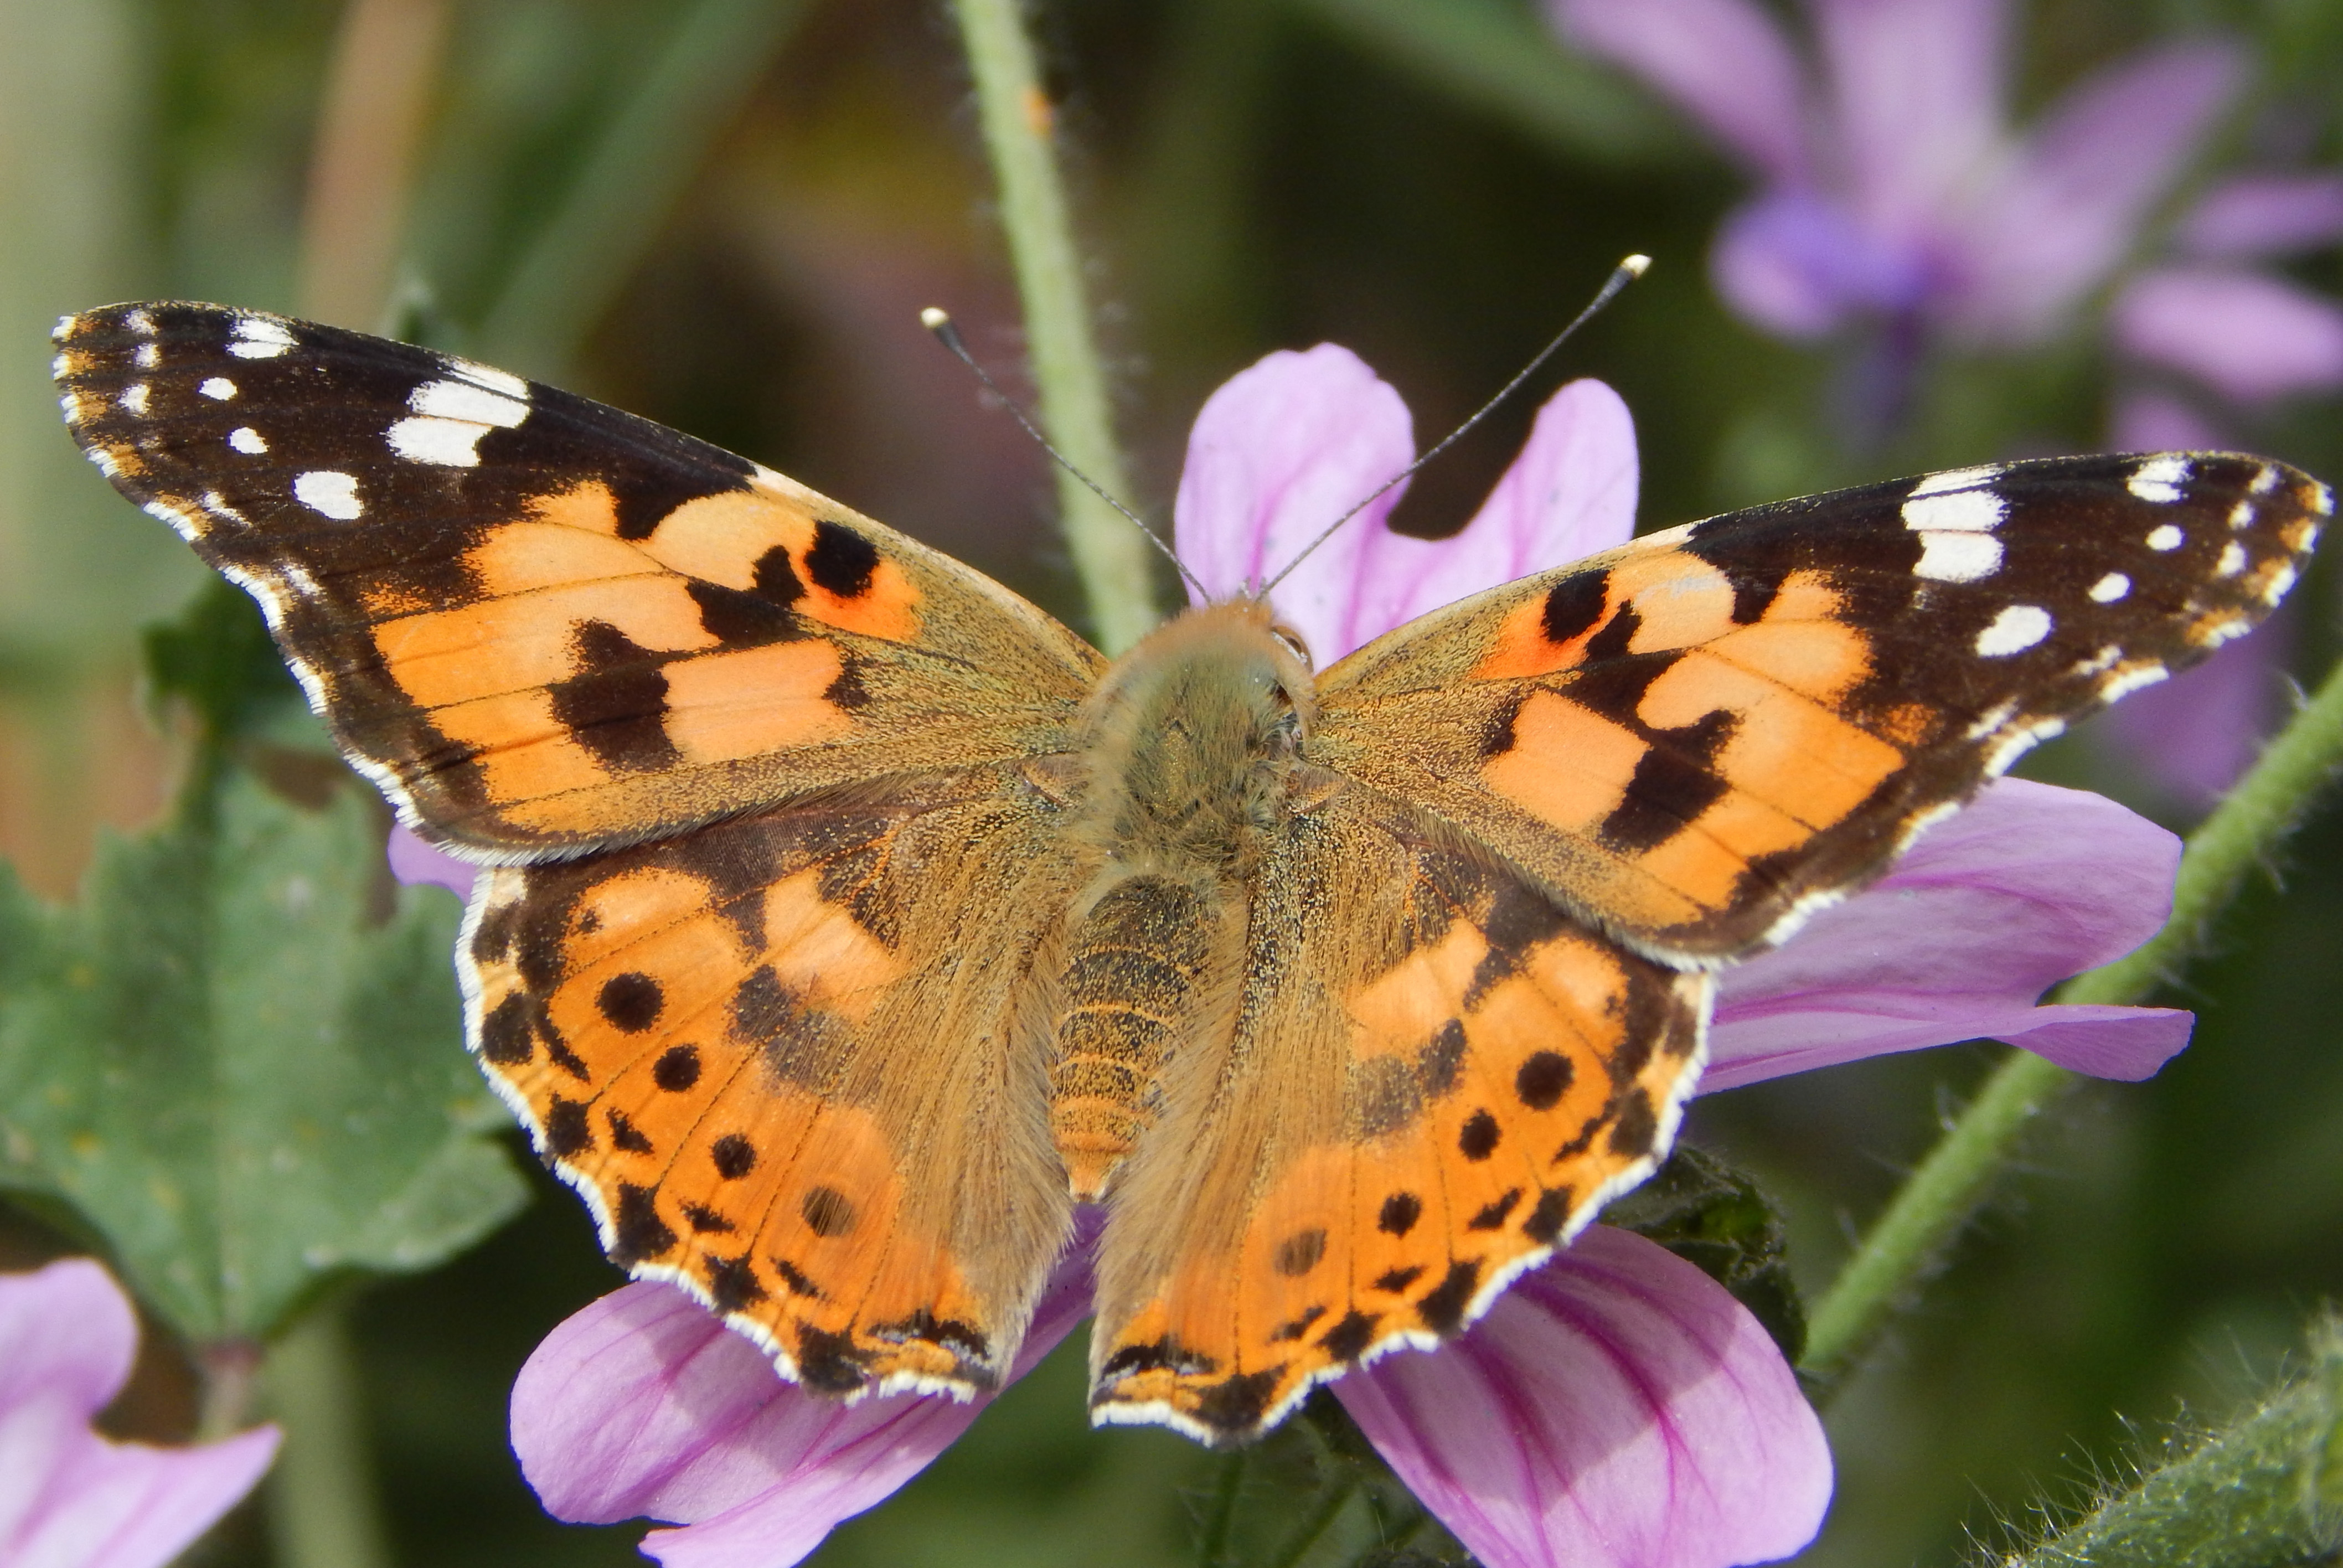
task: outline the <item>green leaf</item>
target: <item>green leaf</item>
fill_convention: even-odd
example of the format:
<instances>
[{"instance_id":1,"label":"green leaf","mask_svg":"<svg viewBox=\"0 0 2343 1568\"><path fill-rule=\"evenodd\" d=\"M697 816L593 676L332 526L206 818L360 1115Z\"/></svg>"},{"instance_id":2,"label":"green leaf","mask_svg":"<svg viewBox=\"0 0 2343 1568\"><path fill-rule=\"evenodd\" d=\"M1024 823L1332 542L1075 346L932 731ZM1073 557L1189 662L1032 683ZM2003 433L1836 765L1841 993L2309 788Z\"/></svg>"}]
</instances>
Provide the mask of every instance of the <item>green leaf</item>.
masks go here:
<instances>
[{"instance_id":1,"label":"green leaf","mask_svg":"<svg viewBox=\"0 0 2343 1568\"><path fill-rule=\"evenodd\" d=\"M2080 1521L2026 1552L2002 1558L2002 1568L2083 1568L2121 1563L2126 1568L2283 1568L2336 1562L2343 1543L2343 1326L2328 1320L2312 1330L2308 1368L2224 1430L2194 1442L2175 1439L2133 1488L2107 1499Z\"/></svg>"},{"instance_id":2,"label":"green leaf","mask_svg":"<svg viewBox=\"0 0 2343 1568\"><path fill-rule=\"evenodd\" d=\"M1680 1144L1658 1172L1604 1212L1603 1221L1640 1233L1703 1269L1755 1316L1795 1365L1803 1352L1805 1330L1804 1304L1787 1266L1785 1231L1777 1210L1750 1178L1704 1151Z\"/></svg>"},{"instance_id":3,"label":"green leaf","mask_svg":"<svg viewBox=\"0 0 2343 1568\"><path fill-rule=\"evenodd\" d=\"M370 790L323 753L287 742L306 721L281 675L237 653L245 631L208 598L179 626L151 639L157 689L189 698L206 731L195 776L173 820L141 836L102 839L77 905L45 908L0 867L0 1184L66 1202L97 1232L139 1295L196 1341L266 1336L337 1272L418 1271L453 1255L518 1210L527 1191L494 1131L507 1121L461 1047L460 1008L449 960L458 917L437 891L397 888L382 857L387 816Z\"/></svg>"}]
</instances>

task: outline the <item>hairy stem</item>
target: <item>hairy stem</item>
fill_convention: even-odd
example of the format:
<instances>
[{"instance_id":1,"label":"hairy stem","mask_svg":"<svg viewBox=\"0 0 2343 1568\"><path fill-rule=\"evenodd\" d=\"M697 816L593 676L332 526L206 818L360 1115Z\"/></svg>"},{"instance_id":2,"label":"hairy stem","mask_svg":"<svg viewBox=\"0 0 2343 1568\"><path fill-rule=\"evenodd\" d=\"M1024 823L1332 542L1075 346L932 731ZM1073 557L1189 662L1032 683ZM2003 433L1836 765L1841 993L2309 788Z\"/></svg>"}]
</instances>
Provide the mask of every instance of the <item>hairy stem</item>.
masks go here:
<instances>
[{"instance_id":1,"label":"hairy stem","mask_svg":"<svg viewBox=\"0 0 2343 1568\"><path fill-rule=\"evenodd\" d=\"M1890 1314L1939 1265L1949 1244L1989 1194L1995 1177L2006 1166L2025 1130L2078 1080L2076 1075L2028 1052L2016 1051L1992 1074L1982 1091L1900 1189L1812 1313L1803 1372L1825 1383L1846 1371ZM2343 763L2343 667L2338 667L2247 775L2189 838L2177 877L2173 913L2157 935L2127 957L2072 980L2055 995L2062 1003L2121 1004L2141 1001L2198 952L2214 920L2256 867L2267 863Z\"/></svg>"},{"instance_id":2,"label":"hairy stem","mask_svg":"<svg viewBox=\"0 0 2343 1568\"><path fill-rule=\"evenodd\" d=\"M1091 313L1052 137L1053 116L1017 0L953 0L973 79L983 137L998 186L1000 211L1019 286L1041 425L1061 453L1112 496L1129 495L1123 464L1112 435L1105 374L1094 340ZM1139 532L1070 474L1057 475L1062 531L1087 600L1093 634L1106 652L1117 654L1142 637L1156 620L1151 549Z\"/></svg>"}]
</instances>

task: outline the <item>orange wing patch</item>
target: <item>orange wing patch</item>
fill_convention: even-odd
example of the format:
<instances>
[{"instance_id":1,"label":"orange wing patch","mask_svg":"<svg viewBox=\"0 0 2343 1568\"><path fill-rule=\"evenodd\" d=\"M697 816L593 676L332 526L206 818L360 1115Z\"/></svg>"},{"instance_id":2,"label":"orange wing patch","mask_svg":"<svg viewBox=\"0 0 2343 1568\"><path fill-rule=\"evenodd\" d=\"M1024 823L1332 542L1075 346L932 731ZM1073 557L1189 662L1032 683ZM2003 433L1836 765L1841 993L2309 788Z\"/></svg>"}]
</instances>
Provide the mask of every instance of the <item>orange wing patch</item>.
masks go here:
<instances>
[{"instance_id":1,"label":"orange wing patch","mask_svg":"<svg viewBox=\"0 0 2343 1568\"><path fill-rule=\"evenodd\" d=\"M1409 831L1369 826L1363 809L1338 801L1340 852L1388 890L1379 908L1327 910L1343 937L1314 936L1295 967L1339 963L1344 944L1361 968L1338 1001L1343 1096L1332 1125L1298 1130L1273 1148L1216 1147L1206 1167L1217 1180L1221 1161L1258 1174L1233 1222L1215 1222L1212 1192L1188 1197L1190 1221L1172 1263L1144 1286L1117 1293L1126 1256L1161 1249L1152 1217L1120 1204L1109 1230L1093 1403L1099 1420L1162 1422L1216 1444L1244 1441L1277 1420L1314 1383L1392 1348L1433 1344L1472 1322L1512 1278L1547 1255L1660 1159L1699 1070L1707 981L1660 969L1588 931L1508 871ZM1258 1081L1231 1091L1280 1101L1281 1065L1264 1056ZM1305 1039L1335 1020L1288 1018L1262 1027ZM1307 1095L1284 1097L1307 1121ZM1255 975L1262 988L1302 981Z\"/></svg>"},{"instance_id":2,"label":"orange wing patch","mask_svg":"<svg viewBox=\"0 0 2343 1568\"><path fill-rule=\"evenodd\" d=\"M767 1347L786 1374L818 1391L848 1395L909 1388L969 1392L997 1386L1055 1249L1048 1218L1064 1219L1062 1179L1047 1162L950 1139L922 1147L918 1130L957 1086L905 1060L888 1066L889 1091L873 1091L873 1060L930 1038L970 994L921 970L935 921L955 911L924 907L891 863L908 839L970 830L969 802L948 800L910 809L782 813L709 829L684 840L610 854L587 865L498 870L476 910L469 947L475 1048L559 1171L589 1199L612 1259L637 1274L681 1283ZM974 1183L1010 1192L1031 1215L1022 1226L989 1225L948 1200ZM1001 1072L1014 1023L1013 986L994 987L995 1038L970 1031L964 1047Z\"/></svg>"}]
</instances>

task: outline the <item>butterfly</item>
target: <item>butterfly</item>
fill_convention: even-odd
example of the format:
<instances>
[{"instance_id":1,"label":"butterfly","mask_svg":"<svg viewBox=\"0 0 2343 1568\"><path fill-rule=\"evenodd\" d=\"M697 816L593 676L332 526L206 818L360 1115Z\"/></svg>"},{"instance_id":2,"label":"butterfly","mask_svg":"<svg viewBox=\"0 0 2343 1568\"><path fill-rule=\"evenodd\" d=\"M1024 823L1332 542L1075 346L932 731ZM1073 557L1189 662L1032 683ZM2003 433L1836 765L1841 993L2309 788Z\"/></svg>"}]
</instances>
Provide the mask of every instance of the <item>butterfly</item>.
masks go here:
<instances>
[{"instance_id":1,"label":"butterfly","mask_svg":"<svg viewBox=\"0 0 2343 1568\"><path fill-rule=\"evenodd\" d=\"M2223 452L2075 457L1976 467L1766 506L1671 529L1450 604L1317 671L1258 597L1192 608L1115 661L985 576L757 464L579 397L430 350L248 310L157 302L96 309L59 325L56 371L71 430L111 480L257 598L289 663L347 754L418 834L483 867L458 952L471 1048L551 1165L583 1194L618 1264L690 1291L817 1393L979 1392L1001 1383L1081 1202L1103 1205L1091 1372L1095 1420L1162 1423L1213 1444L1258 1436L1319 1382L1369 1357L1453 1337L1663 1158L1701 1070L1713 970L1783 939L2042 738L2251 628L2288 588L2333 502L2326 486L2280 463Z\"/></svg>"}]
</instances>

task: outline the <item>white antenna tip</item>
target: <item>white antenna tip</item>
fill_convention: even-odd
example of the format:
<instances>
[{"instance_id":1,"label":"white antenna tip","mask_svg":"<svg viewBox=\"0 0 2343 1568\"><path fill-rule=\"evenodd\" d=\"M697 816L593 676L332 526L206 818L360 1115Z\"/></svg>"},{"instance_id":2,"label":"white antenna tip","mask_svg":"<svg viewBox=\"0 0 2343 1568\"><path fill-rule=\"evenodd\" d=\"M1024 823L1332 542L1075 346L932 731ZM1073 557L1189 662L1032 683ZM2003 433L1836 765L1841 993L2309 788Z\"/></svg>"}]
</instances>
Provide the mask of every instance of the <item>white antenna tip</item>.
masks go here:
<instances>
[{"instance_id":1,"label":"white antenna tip","mask_svg":"<svg viewBox=\"0 0 2343 1568\"><path fill-rule=\"evenodd\" d=\"M1627 256L1619 265L1620 269L1635 277L1641 277L1652 265L1652 259L1649 256L1638 253Z\"/></svg>"},{"instance_id":2,"label":"white antenna tip","mask_svg":"<svg viewBox=\"0 0 2343 1568\"><path fill-rule=\"evenodd\" d=\"M930 306L920 311L920 319L923 327L932 331L950 324L950 318L945 310Z\"/></svg>"}]
</instances>

